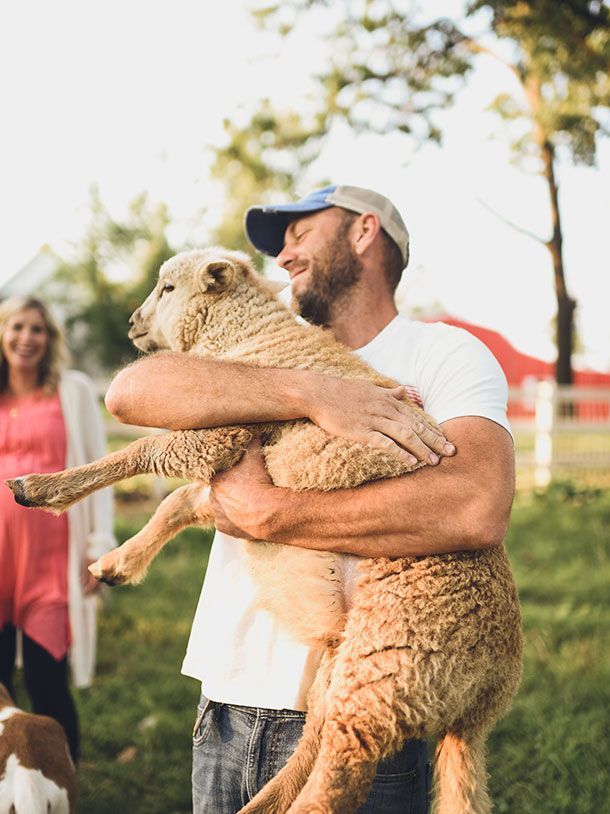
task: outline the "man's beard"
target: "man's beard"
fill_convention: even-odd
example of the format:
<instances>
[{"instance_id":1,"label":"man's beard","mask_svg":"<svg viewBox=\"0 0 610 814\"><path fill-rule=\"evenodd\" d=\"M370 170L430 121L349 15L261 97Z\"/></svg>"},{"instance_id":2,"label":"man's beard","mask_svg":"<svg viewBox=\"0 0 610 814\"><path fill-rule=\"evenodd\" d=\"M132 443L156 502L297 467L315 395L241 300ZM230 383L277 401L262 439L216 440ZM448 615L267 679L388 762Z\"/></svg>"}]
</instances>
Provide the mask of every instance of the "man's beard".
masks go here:
<instances>
[{"instance_id":1,"label":"man's beard","mask_svg":"<svg viewBox=\"0 0 610 814\"><path fill-rule=\"evenodd\" d=\"M347 235L340 233L318 256L314 256L310 261L308 286L303 290L294 294L294 300L298 313L309 322L324 327L330 325L333 308L337 306L342 297L359 281L362 273L362 262L353 252L347 240Z\"/></svg>"}]
</instances>

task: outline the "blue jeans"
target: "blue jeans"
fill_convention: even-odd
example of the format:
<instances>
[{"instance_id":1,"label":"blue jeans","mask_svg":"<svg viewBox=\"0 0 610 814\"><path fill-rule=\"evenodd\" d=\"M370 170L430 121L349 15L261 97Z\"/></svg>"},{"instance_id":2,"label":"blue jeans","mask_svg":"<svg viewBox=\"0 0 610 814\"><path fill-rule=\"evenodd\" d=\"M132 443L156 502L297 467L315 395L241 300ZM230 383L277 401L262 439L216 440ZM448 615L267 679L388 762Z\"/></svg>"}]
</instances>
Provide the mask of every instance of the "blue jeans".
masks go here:
<instances>
[{"instance_id":1,"label":"blue jeans","mask_svg":"<svg viewBox=\"0 0 610 814\"><path fill-rule=\"evenodd\" d=\"M280 770L294 750L301 736L305 715L299 711L262 709L216 703L202 697L198 710L193 736L193 765L192 770L193 814L235 814ZM397 755L380 763L368 799L356 814L427 814L429 803L429 767L425 741L408 741Z\"/></svg>"}]
</instances>

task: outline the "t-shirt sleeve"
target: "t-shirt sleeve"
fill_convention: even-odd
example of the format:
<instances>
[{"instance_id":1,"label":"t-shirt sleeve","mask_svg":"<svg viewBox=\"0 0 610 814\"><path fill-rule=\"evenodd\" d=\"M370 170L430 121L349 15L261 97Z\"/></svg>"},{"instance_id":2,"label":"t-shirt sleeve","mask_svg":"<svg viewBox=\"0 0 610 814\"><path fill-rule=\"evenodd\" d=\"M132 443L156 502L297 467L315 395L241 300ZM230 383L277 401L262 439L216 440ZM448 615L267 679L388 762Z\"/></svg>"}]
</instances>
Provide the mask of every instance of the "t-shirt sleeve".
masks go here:
<instances>
[{"instance_id":1,"label":"t-shirt sleeve","mask_svg":"<svg viewBox=\"0 0 610 814\"><path fill-rule=\"evenodd\" d=\"M502 426L512 435L507 416L508 387L505 375L493 354L481 341L465 330L443 325L442 329L417 360L417 372L424 408L439 424L453 418L468 416L478 416L490 419Z\"/></svg>"}]
</instances>

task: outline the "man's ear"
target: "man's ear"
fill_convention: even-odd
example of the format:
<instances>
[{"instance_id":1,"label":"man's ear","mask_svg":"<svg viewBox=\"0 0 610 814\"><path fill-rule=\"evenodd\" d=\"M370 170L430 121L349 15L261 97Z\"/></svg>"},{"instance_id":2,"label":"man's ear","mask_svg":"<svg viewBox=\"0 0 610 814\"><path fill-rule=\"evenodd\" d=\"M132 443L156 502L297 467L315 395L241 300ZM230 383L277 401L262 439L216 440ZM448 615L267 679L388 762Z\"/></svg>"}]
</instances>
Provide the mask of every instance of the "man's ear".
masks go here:
<instances>
[{"instance_id":1,"label":"man's ear","mask_svg":"<svg viewBox=\"0 0 610 814\"><path fill-rule=\"evenodd\" d=\"M219 259L204 264L198 269L198 276L199 286L202 292L219 293L225 290L231 286L234 280L236 272L234 264L228 260L224 259Z\"/></svg>"},{"instance_id":2,"label":"man's ear","mask_svg":"<svg viewBox=\"0 0 610 814\"><path fill-rule=\"evenodd\" d=\"M380 221L377 214L370 212L365 212L358 217L354 226L354 250L356 254L361 255L365 253L375 240L381 229Z\"/></svg>"}]
</instances>

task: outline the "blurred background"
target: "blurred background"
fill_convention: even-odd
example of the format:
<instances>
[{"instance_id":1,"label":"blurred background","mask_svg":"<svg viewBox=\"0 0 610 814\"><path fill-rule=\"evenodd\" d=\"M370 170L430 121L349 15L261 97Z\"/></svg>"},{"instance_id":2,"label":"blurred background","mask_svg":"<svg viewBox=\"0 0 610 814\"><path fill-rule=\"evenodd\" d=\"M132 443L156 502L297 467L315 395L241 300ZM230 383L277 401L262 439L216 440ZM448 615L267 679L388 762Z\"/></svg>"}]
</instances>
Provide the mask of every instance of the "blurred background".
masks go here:
<instances>
[{"instance_id":1,"label":"blurred background","mask_svg":"<svg viewBox=\"0 0 610 814\"><path fill-rule=\"evenodd\" d=\"M510 384L510 416L517 442L518 492L508 544L524 606L527 648L523 687L514 708L489 743L492 786L498 812L610 812L607 769L609 676L610 366L610 264L607 247L610 212L610 3L599 0L445 0L419 5L408 0L227 0L214 6L193 0L24 1L0 6L1 77L0 219L4 223L0 297L32 292L46 298L66 328L74 365L95 377L101 398L115 369L136 357L127 339L127 318L151 289L160 264L179 250L213 243L246 250L242 214L253 203L291 199L329 182L370 186L392 198L411 232L413 255L398 292L399 309L421 320L443 320L471 331L492 349ZM178 674L210 544L200 532L188 532L162 554L143 586L111 592L100 630L100 670L94 687L78 694L83 730L80 806L85 813L190 811L190 728L199 687ZM118 534L124 539L136 532L170 484L142 476L117 488ZM116 449L135 435L107 417L110 446ZM284 271L258 257L260 272L283 280Z\"/></svg>"}]
</instances>

